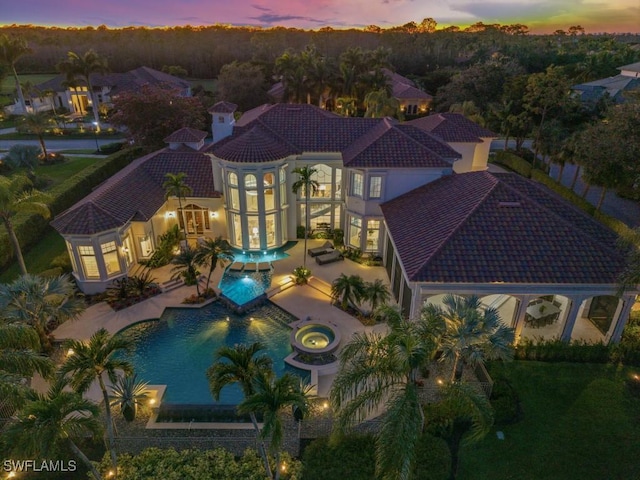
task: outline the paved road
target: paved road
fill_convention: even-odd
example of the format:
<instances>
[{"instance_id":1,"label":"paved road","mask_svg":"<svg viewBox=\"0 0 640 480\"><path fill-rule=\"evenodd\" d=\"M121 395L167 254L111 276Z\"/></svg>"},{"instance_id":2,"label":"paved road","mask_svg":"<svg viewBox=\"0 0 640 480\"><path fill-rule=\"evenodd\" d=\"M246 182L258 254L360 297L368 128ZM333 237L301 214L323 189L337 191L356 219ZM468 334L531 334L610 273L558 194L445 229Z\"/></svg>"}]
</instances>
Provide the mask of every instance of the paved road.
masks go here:
<instances>
[{"instance_id":1,"label":"paved road","mask_svg":"<svg viewBox=\"0 0 640 480\"><path fill-rule=\"evenodd\" d=\"M46 140L45 142L47 150L54 151L64 150L95 149L96 147L96 139L83 139L81 140ZM25 145L34 145L39 146L39 142L36 140L0 140L0 150L8 151L11 146L18 144ZM114 142L111 140L98 139L98 145L104 145Z\"/></svg>"}]
</instances>

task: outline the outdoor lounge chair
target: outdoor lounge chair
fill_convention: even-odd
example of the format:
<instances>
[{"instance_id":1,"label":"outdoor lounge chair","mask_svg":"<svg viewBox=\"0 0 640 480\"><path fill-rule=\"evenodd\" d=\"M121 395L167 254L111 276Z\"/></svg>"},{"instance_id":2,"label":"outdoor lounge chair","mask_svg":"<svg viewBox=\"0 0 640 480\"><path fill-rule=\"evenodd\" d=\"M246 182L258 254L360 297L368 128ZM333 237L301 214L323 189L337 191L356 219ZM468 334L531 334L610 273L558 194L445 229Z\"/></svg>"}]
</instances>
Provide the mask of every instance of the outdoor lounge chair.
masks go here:
<instances>
[{"instance_id":1,"label":"outdoor lounge chair","mask_svg":"<svg viewBox=\"0 0 640 480\"><path fill-rule=\"evenodd\" d=\"M269 262L261 262L259 263L258 264L258 271L262 272L271 270L271 266Z\"/></svg>"},{"instance_id":2,"label":"outdoor lounge chair","mask_svg":"<svg viewBox=\"0 0 640 480\"><path fill-rule=\"evenodd\" d=\"M241 272L244 268L244 263L240 262L235 262L231 264L228 269L230 271L237 272Z\"/></svg>"},{"instance_id":3,"label":"outdoor lounge chair","mask_svg":"<svg viewBox=\"0 0 640 480\"><path fill-rule=\"evenodd\" d=\"M318 265L322 265L334 262L340 260L344 260L343 256L339 250L335 250L315 257L316 262Z\"/></svg>"},{"instance_id":4,"label":"outdoor lounge chair","mask_svg":"<svg viewBox=\"0 0 640 480\"><path fill-rule=\"evenodd\" d=\"M316 257L330 252L333 251L333 245L328 241L322 245L322 246L310 249L307 250L307 253L312 257Z\"/></svg>"}]
</instances>

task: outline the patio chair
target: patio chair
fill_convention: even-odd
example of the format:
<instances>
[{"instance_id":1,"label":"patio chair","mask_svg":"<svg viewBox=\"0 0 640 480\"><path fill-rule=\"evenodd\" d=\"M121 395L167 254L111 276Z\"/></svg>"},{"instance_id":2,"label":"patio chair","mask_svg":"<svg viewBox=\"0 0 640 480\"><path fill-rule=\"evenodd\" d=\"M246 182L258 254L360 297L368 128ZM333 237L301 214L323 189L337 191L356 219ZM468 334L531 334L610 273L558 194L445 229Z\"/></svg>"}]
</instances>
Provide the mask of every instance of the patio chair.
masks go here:
<instances>
[{"instance_id":1,"label":"patio chair","mask_svg":"<svg viewBox=\"0 0 640 480\"><path fill-rule=\"evenodd\" d=\"M237 272L241 272L244 268L244 263L240 262L235 262L231 264L228 269L230 271Z\"/></svg>"},{"instance_id":2,"label":"patio chair","mask_svg":"<svg viewBox=\"0 0 640 480\"><path fill-rule=\"evenodd\" d=\"M334 262L341 260L344 260L344 257L339 250L335 250L315 257L315 260L318 265L322 265Z\"/></svg>"},{"instance_id":3,"label":"patio chair","mask_svg":"<svg viewBox=\"0 0 640 480\"><path fill-rule=\"evenodd\" d=\"M314 248L308 249L307 252L311 257L315 257L331 252L334 248L333 244L331 242L327 241L322 246Z\"/></svg>"}]
</instances>

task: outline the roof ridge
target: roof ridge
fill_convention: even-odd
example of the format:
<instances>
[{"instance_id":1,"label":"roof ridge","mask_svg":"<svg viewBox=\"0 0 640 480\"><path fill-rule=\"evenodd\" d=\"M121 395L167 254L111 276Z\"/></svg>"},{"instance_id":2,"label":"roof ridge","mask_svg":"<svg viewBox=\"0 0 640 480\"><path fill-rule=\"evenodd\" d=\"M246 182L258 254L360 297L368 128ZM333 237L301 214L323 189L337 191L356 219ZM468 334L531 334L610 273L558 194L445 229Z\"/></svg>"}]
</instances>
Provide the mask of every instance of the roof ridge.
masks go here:
<instances>
[{"instance_id":1,"label":"roof ridge","mask_svg":"<svg viewBox=\"0 0 640 480\"><path fill-rule=\"evenodd\" d=\"M485 200L494 190L500 183L499 180L487 172L477 172L490 179L493 184L482 197L478 199L472 209L456 227L450 231L448 235L444 238L431 254L415 271L417 273L424 269L440 252L447 244L452 237L465 225L469 222L469 220L477 211L481 207ZM456 175L473 175L474 171L469 173L461 174L455 174L455 173L443 178L451 178Z\"/></svg>"},{"instance_id":2,"label":"roof ridge","mask_svg":"<svg viewBox=\"0 0 640 480\"><path fill-rule=\"evenodd\" d=\"M403 131L402 132L402 128L412 128L417 130L424 134L429 136L436 141L444 143L448 145L447 142L445 142L436 135L430 132L425 131L420 129L414 125L406 124L396 124L392 127L403 127L395 129L404 136L428 151L432 154L438 157L445 158L427 146ZM460 160L459 156L456 160Z\"/></svg>"},{"instance_id":3,"label":"roof ridge","mask_svg":"<svg viewBox=\"0 0 640 480\"><path fill-rule=\"evenodd\" d=\"M343 165L347 166L349 162L358 156L390 130L394 127L388 122L384 122L388 118L386 116L361 135L341 152L343 156ZM345 165L344 153L349 152L350 156ZM373 135L371 141L367 138Z\"/></svg>"},{"instance_id":4,"label":"roof ridge","mask_svg":"<svg viewBox=\"0 0 640 480\"><path fill-rule=\"evenodd\" d=\"M586 238L590 241L613 252L618 253L615 248L590 235L584 235L585 232L581 230L572 222L540 203L525 195L513 186L500 180L499 176L492 174L500 183L513 192L515 192L519 197L524 198L526 202L534 204L551 215L556 219L558 219L565 225L575 232ZM565 203L575 212L591 223L598 226L603 226L609 229L615 234L615 232L599 222L571 202L567 201ZM529 179L525 179L537 190L546 195L558 196L561 200L563 198L554 191L540 183ZM518 175L514 173L498 173L498 175Z\"/></svg>"}]
</instances>

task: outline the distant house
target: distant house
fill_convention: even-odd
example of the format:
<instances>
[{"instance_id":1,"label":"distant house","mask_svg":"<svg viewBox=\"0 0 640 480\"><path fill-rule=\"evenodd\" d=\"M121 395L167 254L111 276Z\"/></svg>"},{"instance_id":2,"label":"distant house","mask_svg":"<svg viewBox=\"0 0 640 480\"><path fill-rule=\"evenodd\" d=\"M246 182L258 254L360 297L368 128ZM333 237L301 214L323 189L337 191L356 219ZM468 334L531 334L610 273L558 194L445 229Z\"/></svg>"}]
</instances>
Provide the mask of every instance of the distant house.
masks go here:
<instances>
[{"instance_id":1,"label":"distant house","mask_svg":"<svg viewBox=\"0 0 640 480\"><path fill-rule=\"evenodd\" d=\"M616 246L617 235L540 184L511 173L490 173L486 170L489 145L495 135L460 115L444 113L405 123L386 118L342 117L312 105L275 104L254 108L235 120L235 104L220 102L211 108L213 143L204 143L207 132L184 128L164 139L168 146L131 163L51 222L54 228L64 237L79 287L88 294L103 291L113 280L126 276L138 260L148 259L158 246L158 237L176 224L185 230L188 240L194 244L201 237L225 237L236 251L269 252L297 239L297 230L308 222L313 232L342 229L345 246L382 259L394 297L407 316L415 316L425 303L440 304L445 294L478 295L485 306L497 309L502 319L516 330L518 338L551 338L611 342L619 339L637 290L616 297L616 279L625 266L625 256ZM180 203L174 198L166 199L162 186L166 173L184 172L192 192ZM291 190L298 177L295 168L313 167L318 187L307 199Z\"/></svg>"},{"instance_id":2,"label":"distant house","mask_svg":"<svg viewBox=\"0 0 640 480\"><path fill-rule=\"evenodd\" d=\"M609 98L615 103L620 103L624 101L624 93L636 89L640 87L640 61L632 64L627 65L617 68L621 71L618 75L581 84L575 85L572 88L582 103L593 104L604 98Z\"/></svg>"},{"instance_id":3,"label":"distant house","mask_svg":"<svg viewBox=\"0 0 640 480\"><path fill-rule=\"evenodd\" d=\"M391 88L392 97L399 101L400 107L404 114L409 116L422 115L426 114L430 109L434 97L419 89L413 81L394 72L386 68L382 70L386 76ZM285 90L282 82L276 82L267 93L269 97L275 104L284 101L284 94Z\"/></svg>"},{"instance_id":4,"label":"distant house","mask_svg":"<svg viewBox=\"0 0 640 480\"><path fill-rule=\"evenodd\" d=\"M184 96L191 96L191 89L189 81L143 66L124 73L92 74L91 81L98 104L110 106L114 97L123 92L137 90L146 85L163 86L176 89ZM76 87L68 86L65 75L59 75L51 79L35 86L34 90L40 92L40 96L24 96L28 112L39 111L48 111L56 109L67 109L71 114L85 115L92 102L86 83L82 78L76 78ZM4 108L8 114L23 114L21 104L17 100L14 104Z\"/></svg>"}]
</instances>

